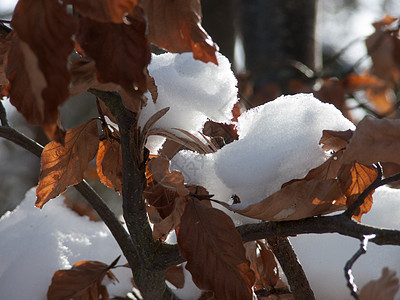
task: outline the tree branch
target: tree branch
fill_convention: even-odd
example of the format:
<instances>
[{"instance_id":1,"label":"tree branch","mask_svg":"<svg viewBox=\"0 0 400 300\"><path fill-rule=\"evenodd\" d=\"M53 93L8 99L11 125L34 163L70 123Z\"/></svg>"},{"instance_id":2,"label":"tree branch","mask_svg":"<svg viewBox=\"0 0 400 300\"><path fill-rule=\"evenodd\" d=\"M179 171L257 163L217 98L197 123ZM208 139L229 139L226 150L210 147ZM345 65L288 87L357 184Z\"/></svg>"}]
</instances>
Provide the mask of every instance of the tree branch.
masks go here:
<instances>
[{"instance_id":1,"label":"tree branch","mask_svg":"<svg viewBox=\"0 0 400 300\"><path fill-rule=\"evenodd\" d=\"M146 299L158 300L159 299L174 299L175 297L167 287L165 282L166 270L166 266L155 269L153 261L158 258L162 245L158 242L154 241L147 214L147 210L143 195L143 191L146 185L145 170L145 163L140 159L142 156L141 149L138 144L140 135L137 125L137 114L125 108L120 95L114 92L107 92L91 89L89 91L103 101L117 120L119 128L121 147L123 166L123 185L122 190L124 218L141 264L140 270L133 272L135 282Z\"/></svg>"},{"instance_id":2,"label":"tree branch","mask_svg":"<svg viewBox=\"0 0 400 300\"><path fill-rule=\"evenodd\" d=\"M114 214L108 207L104 201L87 183L85 180L74 186L81 194L92 206L103 220L109 229L122 250L130 265L138 265L138 259L132 242L128 234L125 229ZM40 158L43 148L44 147L28 137L8 126L0 126L0 136L22 147L30 152Z\"/></svg>"},{"instance_id":3,"label":"tree branch","mask_svg":"<svg viewBox=\"0 0 400 300\"><path fill-rule=\"evenodd\" d=\"M287 278L291 291L293 295L296 300L311 300L315 299L314 294L310 286L305 273L294 251L292 246L289 241L287 237L273 237L266 239L273 252L275 256L278 260Z\"/></svg>"}]
</instances>

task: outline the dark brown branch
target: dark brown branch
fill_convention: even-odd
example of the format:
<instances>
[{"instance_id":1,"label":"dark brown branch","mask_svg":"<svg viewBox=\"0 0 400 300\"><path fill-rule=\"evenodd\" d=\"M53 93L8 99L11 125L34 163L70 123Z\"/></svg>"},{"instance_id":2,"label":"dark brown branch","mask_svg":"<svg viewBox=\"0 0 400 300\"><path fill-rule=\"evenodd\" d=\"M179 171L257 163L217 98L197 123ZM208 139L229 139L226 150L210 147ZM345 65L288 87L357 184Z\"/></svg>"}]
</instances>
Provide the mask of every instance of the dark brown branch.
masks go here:
<instances>
[{"instance_id":1,"label":"dark brown branch","mask_svg":"<svg viewBox=\"0 0 400 300\"><path fill-rule=\"evenodd\" d=\"M294 251L292 246L289 241L287 237L272 237L267 239L267 241L273 252L275 256L278 260L287 278L291 291L293 295L296 300L311 300L315 299L314 294L310 286L305 273L299 261L298 261L296 253Z\"/></svg>"},{"instance_id":2,"label":"dark brown branch","mask_svg":"<svg viewBox=\"0 0 400 300\"><path fill-rule=\"evenodd\" d=\"M242 225L237 228L242 237L244 242L280 236L295 236L299 234L304 234L313 233L317 234L330 233L337 233L362 240L364 235L374 234L377 236L370 241L380 245L400 245L400 231L392 229L384 229L359 223L356 221L340 214L341 215L329 216L321 216L292 221L270 222L265 222L254 224L250 224Z\"/></svg>"},{"instance_id":3,"label":"dark brown branch","mask_svg":"<svg viewBox=\"0 0 400 300\"><path fill-rule=\"evenodd\" d=\"M147 299L157 300L160 299L177 299L165 285L166 266L157 269L153 268L154 263L163 247L159 242L155 242L152 236L152 230L148 220L146 204L143 197L143 193L146 183L144 162L140 160L142 149L138 146L139 136L136 120L136 113L130 111L123 106L122 100L119 94L114 92L107 92L91 89L89 91L103 101L108 107L117 120L119 128L123 165L123 185L122 189L123 207L124 218L140 261L141 266L140 270L133 270L134 280L142 294Z\"/></svg>"}]
</instances>

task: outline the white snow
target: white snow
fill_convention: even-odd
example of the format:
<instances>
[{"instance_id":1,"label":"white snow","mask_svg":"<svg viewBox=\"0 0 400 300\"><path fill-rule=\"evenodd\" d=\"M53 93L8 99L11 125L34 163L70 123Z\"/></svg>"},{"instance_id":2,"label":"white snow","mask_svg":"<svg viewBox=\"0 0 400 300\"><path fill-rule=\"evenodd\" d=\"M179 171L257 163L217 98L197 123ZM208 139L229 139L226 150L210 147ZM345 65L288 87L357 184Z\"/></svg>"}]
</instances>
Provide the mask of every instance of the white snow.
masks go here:
<instances>
[{"instance_id":1,"label":"white snow","mask_svg":"<svg viewBox=\"0 0 400 300\"><path fill-rule=\"evenodd\" d=\"M280 189L283 184L293 179L298 179L303 177L313 168L317 167L329 157L318 144L324 129L335 130L341 130L354 129L354 125L341 114L333 105L320 102L310 94L298 94L291 96L282 96L275 100L248 111L238 118L238 128L239 140L232 142L216 152L211 154L203 155L182 151L172 161L171 168L182 170L188 183L203 185L218 200L230 203L230 196L235 195L239 196L241 203L236 205L236 208L242 208L258 202Z\"/></svg>"},{"instance_id":2,"label":"white snow","mask_svg":"<svg viewBox=\"0 0 400 300\"><path fill-rule=\"evenodd\" d=\"M48 202L42 210L33 206L36 200L35 188L31 188L27 193L25 198L13 212L6 213L0 220L0 251L1 255L0 266L0 299L38 300L46 299L47 290L54 272L60 269L67 269L77 262L83 260L95 260L109 264L121 255L121 251L107 227L101 222L92 222L86 217L81 217L63 205L63 197L59 197ZM107 285L110 295L123 296L133 288L130 282L131 272L128 268L118 268L112 271L121 283ZM126 259L122 256L117 265L126 263Z\"/></svg>"},{"instance_id":3,"label":"white snow","mask_svg":"<svg viewBox=\"0 0 400 300\"><path fill-rule=\"evenodd\" d=\"M155 80L158 90L158 99L154 105L150 93L145 93L148 100L147 104L142 111L139 120L139 125L143 127L145 123L153 114L166 107L171 107L166 115L157 122L154 127L168 130L175 134L182 136L182 134L173 128L177 128L186 130L192 133L196 133L202 130L204 123L209 119L219 122L230 122L232 115L231 111L234 104L238 101L237 96L236 79L231 69L231 65L227 58L220 53L216 53L219 65L218 66L212 63L206 63L193 59L193 53L187 53L177 54L169 53L158 55L153 55L149 68L149 73ZM164 139L150 137L148 146L151 152L155 152Z\"/></svg>"}]
</instances>

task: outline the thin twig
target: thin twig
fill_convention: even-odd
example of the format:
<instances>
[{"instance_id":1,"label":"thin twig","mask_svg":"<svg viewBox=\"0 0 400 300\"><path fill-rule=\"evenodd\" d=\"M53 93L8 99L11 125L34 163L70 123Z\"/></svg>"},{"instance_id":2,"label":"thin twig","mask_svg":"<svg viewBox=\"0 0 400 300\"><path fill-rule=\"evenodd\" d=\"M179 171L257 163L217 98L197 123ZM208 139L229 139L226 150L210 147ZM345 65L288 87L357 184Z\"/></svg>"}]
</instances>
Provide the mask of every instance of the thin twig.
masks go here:
<instances>
[{"instance_id":1,"label":"thin twig","mask_svg":"<svg viewBox=\"0 0 400 300\"><path fill-rule=\"evenodd\" d=\"M360 245L360 247L358 251L347 261L344 268L345 276L345 277L347 281L347 285L351 291L351 295L357 300L358 300L358 296L357 291L358 289L356 284L355 284L351 269L353 265L360 256L366 253L367 249L367 245L369 240L374 238L376 236L373 234L369 235L365 235Z\"/></svg>"}]
</instances>

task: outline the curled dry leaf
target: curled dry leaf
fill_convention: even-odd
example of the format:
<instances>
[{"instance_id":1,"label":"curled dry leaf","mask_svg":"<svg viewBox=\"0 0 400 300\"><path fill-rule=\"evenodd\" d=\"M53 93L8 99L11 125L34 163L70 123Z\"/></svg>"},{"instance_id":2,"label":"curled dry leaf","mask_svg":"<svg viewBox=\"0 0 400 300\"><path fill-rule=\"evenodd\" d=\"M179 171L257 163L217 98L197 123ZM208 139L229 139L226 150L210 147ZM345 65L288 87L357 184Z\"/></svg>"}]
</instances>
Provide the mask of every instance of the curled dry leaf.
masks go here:
<instances>
[{"instance_id":1,"label":"curled dry leaf","mask_svg":"<svg viewBox=\"0 0 400 300\"><path fill-rule=\"evenodd\" d=\"M189 190L184 186L184 178L183 174L175 170L171 172L169 170L170 165L170 161L166 157L162 156L157 156L159 157L154 158L149 161L147 166L153 177L156 182L160 183L164 187L170 190L175 191L182 196L186 196L189 194Z\"/></svg>"},{"instance_id":2,"label":"curled dry leaf","mask_svg":"<svg viewBox=\"0 0 400 300\"><path fill-rule=\"evenodd\" d=\"M213 43L211 38L201 26L201 9L200 0L185 0L169 1L143 0L141 4L148 18L149 30L149 38L152 43L171 52L183 53L184 52L193 52L194 58L205 62L218 63L215 53L218 47Z\"/></svg>"},{"instance_id":3,"label":"curled dry leaf","mask_svg":"<svg viewBox=\"0 0 400 300\"><path fill-rule=\"evenodd\" d=\"M76 32L77 24L75 18L66 12L66 7L58 1L46 0L22 0L17 3L11 24L16 33L8 59L7 72L7 77L11 85L9 90L11 102L24 116L28 122L34 125L42 125L47 135L52 139L60 135L60 129L57 123L59 114L58 107L68 99L68 88L70 77L67 67L67 61L73 49L72 35Z\"/></svg>"},{"instance_id":4,"label":"curled dry leaf","mask_svg":"<svg viewBox=\"0 0 400 300\"><path fill-rule=\"evenodd\" d=\"M81 261L74 264L70 270L60 270L56 271L52 278L52 282L48 289L47 296L48 300L76 299L83 300L87 300L108 299L109 296L106 287L102 283L103 278L106 276L113 282L118 281L117 279L110 269L115 266L119 258L119 257L109 266L99 261Z\"/></svg>"},{"instance_id":5,"label":"curled dry leaf","mask_svg":"<svg viewBox=\"0 0 400 300\"><path fill-rule=\"evenodd\" d=\"M252 218L269 221L295 220L318 215L325 214L344 209L344 205L337 203L336 200L340 198L342 194L339 184L336 179L312 179L310 180L303 180L295 181L285 186L280 190L256 204L250 205L244 209L239 210L228 207L230 209L242 215Z\"/></svg>"},{"instance_id":6,"label":"curled dry leaf","mask_svg":"<svg viewBox=\"0 0 400 300\"><path fill-rule=\"evenodd\" d=\"M257 263L258 272L260 275L261 284L266 287L274 288L277 283L279 279L279 275L278 266L274 255L272 251L266 247L264 243L260 241L257 241L257 245L259 246L260 252Z\"/></svg>"},{"instance_id":7,"label":"curled dry leaf","mask_svg":"<svg viewBox=\"0 0 400 300\"><path fill-rule=\"evenodd\" d=\"M135 97L125 97L121 93L125 106L132 111L138 111L145 101L139 96L147 90L147 79L145 70L150 61L151 54L150 50L150 46L145 35L146 25L141 8L135 5L134 11L127 16L129 23L125 24L118 24L97 22L88 18L82 18L80 21L80 27L77 36L77 41L89 57L93 58L96 64L97 78L101 83L113 82L119 85L124 89L128 96L134 94L140 94Z\"/></svg>"},{"instance_id":8,"label":"curled dry leaf","mask_svg":"<svg viewBox=\"0 0 400 300\"><path fill-rule=\"evenodd\" d=\"M71 77L71 86L69 91L71 96L75 96L87 91L90 87L91 88L97 89L105 91L117 91L122 88L114 83L109 82L107 83L99 83L96 77L96 69L94 60L87 58L81 58L74 60L70 67Z\"/></svg>"},{"instance_id":9,"label":"curled dry leaf","mask_svg":"<svg viewBox=\"0 0 400 300\"><path fill-rule=\"evenodd\" d=\"M123 174L121 146L118 142L112 139L105 139L99 143L99 147L97 153L96 163L97 165L97 173L102 183L108 187L113 189L120 193L122 192Z\"/></svg>"},{"instance_id":10,"label":"curled dry leaf","mask_svg":"<svg viewBox=\"0 0 400 300\"><path fill-rule=\"evenodd\" d=\"M178 235L178 246L183 257L187 259L187 263L186 267L192 275L193 280L198 287L204 290L210 290L214 292L214 299L218 300L223 299L252 299L252 293L251 288L255 280L254 272L250 269L250 264L245 255L245 250L243 246L241 236L237 231L234 224L229 216L217 209L205 206L199 200L191 199L187 204L183 215L181 221L180 229Z\"/></svg>"},{"instance_id":11,"label":"curled dry leaf","mask_svg":"<svg viewBox=\"0 0 400 300\"><path fill-rule=\"evenodd\" d=\"M75 10L81 15L89 18L99 22L104 22L123 23L126 14L132 11L133 7L137 4L137 0L77 0L68 0L67 3L72 4Z\"/></svg>"},{"instance_id":12,"label":"curled dry leaf","mask_svg":"<svg viewBox=\"0 0 400 300\"><path fill-rule=\"evenodd\" d=\"M167 237L168 233L179 226L181 222L181 218L183 214L184 210L186 206L186 202L184 201L184 197L180 196L175 198L173 202L174 206L172 212L165 218L158 223L154 224L153 233L152 233L154 240L163 239Z\"/></svg>"},{"instance_id":13,"label":"curled dry leaf","mask_svg":"<svg viewBox=\"0 0 400 300\"><path fill-rule=\"evenodd\" d=\"M400 156L399 152L400 146L400 120L388 119L378 119L368 116L358 123L356 130L347 147L341 160L342 164L352 163L354 161L366 165L371 165L378 162L388 162L400 164Z\"/></svg>"},{"instance_id":14,"label":"curled dry leaf","mask_svg":"<svg viewBox=\"0 0 400 300\"><path fill-rule=\"evenodd\" d=\"M88 164L95 156L98 148L99 138L96 119L93 119L86 123L71 129L66 132L65 141L65 145L53 141L46 145L42 153L41 160L41 171L39 179L39 183L36 192L37 200L35 206L42 208L45 203L51 199L56 197L65 190L68 186L77 184L83 179L83 175L88 166Z\"/></svg>"},{"instance_id":15,"label":"curled dry leaf","mask_svg":"<svg viewBox=\"0 0 400 300\"><path fill-rule=\"evenodd\" d=\"M400 286L399 284L399 280L396 275L396 272L389 269L387 267L383 268L381 277L377 280L373 280L367 283L361 290L359 294L359 300L393 300L398 291Z\"/></svg>"},{"instance_id":16,"label":"curled dry leaf","mask_svg":"<svg viewBox=\"0 0 400 300\"><path fill-rule=\"evenodd\" d=\"M343 166L339 172L338 176L345 196L338 200L338 202L344 204L348 207L355 201L356 201L360 194L377 178L378 172L376 168L363 165L356 162L351 163L353 164L347 164ZM360 221L362 214L368 213L372 206L373 201L372 196L373 192L365 198L365 199L363 204L355 212L353 216L356 220Z\"/></svg>"},{"instance_id":17,"label":"curled dry leaf","mask_svg":"<svg viewBox=\"0 0 400 300\"><path fill-rule=\"evenodd\" d=\"M396 35L392 33L389 27L390 24L396 21L396 19L389 16L387 16L378 22L372 23L376 31L370 36L365 41L367 47L368 53L371 57L373 64L372 70L374 74L383 79L390 85L395 81L400 80L400 61L399 57L400 41Z\"/></svg>"},{"instance_id":18,"label":"curled dry leaf","mask_svg":"<svg viewBox=\"0 0 400 300\"><path fill-rule=\"evenodd\" d=\"M322 143L322 148L326 151L332 150L336 152L345 148L348 144L353 135L353 131L349 129L350 130L344 131L323 130L323 135L319 142L321 145Z\"/></svg>"},{"instance_id":19,"label":"curled dry leaf","mask_svg":"<svg viewBox=\"0 0 400 300\"><path fill-rule=\"evenodd\" d=\"M172 206L173 208L171 212L159 222L154 225L153 236L154 240L166 238L169 233L180 225L181 220L186 204L188 196L184 197L181 196L177 193L175 193L174 198L169 200L166 207L158 207L157 209L161 216L162 212L165 216L166 208L170 208ZM195 195L194 197L208 196L209 194L205 188L200 186L187 186L187 188L190 192L190 193ZM206 201L201 202L207 206L211 207L211 205ZM158 205L164 201L160 199Z\"/></svg>"}]
</instances>

